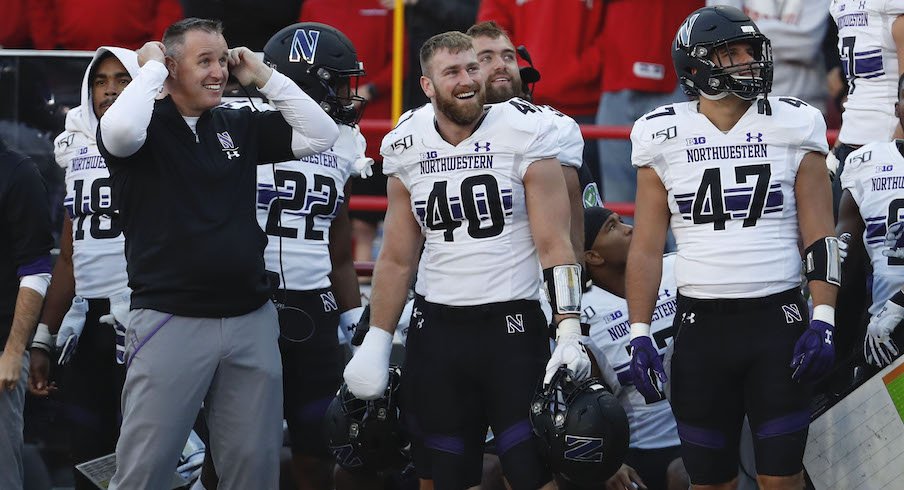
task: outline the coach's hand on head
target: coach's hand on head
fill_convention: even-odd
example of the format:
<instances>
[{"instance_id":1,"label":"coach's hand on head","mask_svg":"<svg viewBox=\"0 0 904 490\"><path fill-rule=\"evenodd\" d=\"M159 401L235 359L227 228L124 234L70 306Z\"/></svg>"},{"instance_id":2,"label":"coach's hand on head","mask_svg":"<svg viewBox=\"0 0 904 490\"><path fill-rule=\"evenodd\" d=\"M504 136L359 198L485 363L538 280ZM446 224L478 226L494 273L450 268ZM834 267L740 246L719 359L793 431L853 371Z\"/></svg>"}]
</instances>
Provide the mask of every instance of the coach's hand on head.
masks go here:
<instances>
[{"instance_id":1,"label":"coach's hand on head","mask_svg":"<svg viewBox=\"0 0 904 490\"><path fill-rule=\"evenodd\" d=\"M237 47L229 50L228 61L228 67L232 75L234 75L241 85L246 86L253 84L258 88L263 87L269 79L273 70L261 60L249 49L245 47Z\"/></svg>"},{"instance_id":2,"label":"coach's hand on head","mask_svg":"<svg viewBox=\"0 0 904 490\"><path fill-rule=\"evenodd\" d=\"M138 59L138 63L140 67L145 65L148 61L155 60L165 65L165 48L163 43L158 41L151 41L146 43L140 48L136 52Z\"/></svg>"}]
</instances>

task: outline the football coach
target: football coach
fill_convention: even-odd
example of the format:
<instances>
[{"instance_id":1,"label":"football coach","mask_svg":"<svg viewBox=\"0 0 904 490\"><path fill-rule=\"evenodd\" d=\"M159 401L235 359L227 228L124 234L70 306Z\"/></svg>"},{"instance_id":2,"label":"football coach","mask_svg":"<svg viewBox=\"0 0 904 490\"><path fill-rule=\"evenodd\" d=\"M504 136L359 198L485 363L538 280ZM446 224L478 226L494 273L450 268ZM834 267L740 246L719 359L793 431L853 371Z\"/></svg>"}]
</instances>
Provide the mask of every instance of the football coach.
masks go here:
<instances>
[{"instance_id":1,"label":"football coach","mask_svg":"<svg viewBox=\"0 0 904 490\"><path fill-rule=\"evenodd\" d=\"M123 422L116 452L117 468L110 489L170 489L175 464L203 401L211 433L210 448L220 475L220 489L277 489L279 476L278 452L282 441L282 388L277 315L269 299L271 286L264 268L263 253L267 240L255 217L256 165L291 160L328 150L339 135L337 126L321 108L289 79L268 67L245 47L228 49L218 21L188 18L169 26L161 42L149 42L137 51L140 72L100 120L97 142L108 166L124 235L132 309L126 331L127 374L122 399ZM279 111L263 112L218 107L230 72L243 85L253 84ZM304 188L279 191L305 193Z\"/></svg>"}]
</instances>

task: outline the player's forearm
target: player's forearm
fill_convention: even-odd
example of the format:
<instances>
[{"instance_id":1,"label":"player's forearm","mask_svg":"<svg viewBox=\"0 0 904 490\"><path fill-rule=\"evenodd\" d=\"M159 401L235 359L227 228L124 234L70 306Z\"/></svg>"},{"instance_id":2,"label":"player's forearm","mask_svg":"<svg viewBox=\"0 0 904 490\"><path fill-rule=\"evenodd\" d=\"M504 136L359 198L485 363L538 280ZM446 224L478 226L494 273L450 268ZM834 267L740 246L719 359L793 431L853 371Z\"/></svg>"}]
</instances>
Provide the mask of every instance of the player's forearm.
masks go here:
<instances>
[{"instance_id":1,"label":"player's forearm","mask_svg":"<svg viewBox=\"0 0 904 490\"><path fill-rule=\"evenodd\" d=\"M41 316L41 323L48 325L50 332L55 334L59 329L61 323L70 306L75 293L75 286L72 257L73 250L72 227L71 219L66 215L61 233L60 244L60 254L56 261L52 273L52 278L45 297L44 307Z\"/></svg>"},{"instance_id":2,"label":"player's forearm","mask_svg":"<svg viewBox=\"0 0 904 490\"><path fill-rule=\"evenodd\" d=\"M67 312L75 294L75 288L71 257L65 258L61 255L57 260L54 266L51 283L48 289L44 306L41 316L41 323L48 325L50 332L54 334L58 331L63 318Z\"/></svg>"},{"instance_id":3,"label":"player's forearm","mask_svg":"<svg viewBox=\"0 0 904 490\"><path fill-rule=\"evenodd\" d=\"M394 334L407 298L408 291L413 275L414 269L413 265L404 264L381 256L375 265L372 294L370 299L371 325L380 328Z\"/></svg>"},{"instance_id":4,"label":"player's forearm","mask_svg":"<svg viewBox=\"0 0 904 490\"><path fill-rule=\"evenodd\" d=\"M826 305L834 307L836 303L839 287L823 281L814 280L809 282L808 285L814 306L821 305Z\"/></svg>"},{"instance_id":5,"label":"player's forearm","mask_svg":"<svg viewBox=\"0 0 904 490\"><path fill-rule=\"evenodd\" d=\"M562 166L568 192L571 216L570 233L570 239L577 264L583 264L584 238L584 222L583 203L580 182L577 169L573 167Z\"/></svg>"},{"instance_id":6,"label":"player's forearm","mask_svg":"<svg viewBox=\"0 0 904 490\"><path fill-rule=\"evenodd\" d=\"M629 310L629 323L651 323L655 301L662 274L662 253L650 247L635 246L636 238L629 250L626 272L626 298Z\"/></svg>"},{"instance_id":7,"label":"player's forearm","mask_svg":"<svg viewBox=\"0 0 904 490\"><path fill-rule=\"evenodd\" d=\"M576 263L575 252L571 242L571 226L572 218L571 205L564 176L559 163L556 159L548 159L531 164L524 176L525 196L531 232L538 253L540 264L544 269L558 265Z\"/></svg>"},{"instance_id":8,"label":"player's forearm","mask_svg":"<svg viewBox=\"0 0 904 490\"><path fill-rule=\"evenodd\" d=\"M15 355L20 355L24 352L26 345L34 331L37 324L43 301L43 295L39 292L29 287L20 287L18 291L14 315L9 336L5 346L4 351Z\"/></svg>"},{"instance_id":9,"label":"player's forearm","mask_svg":"<svg viewBox=\"0 0 904 490\"><path fill-rule=\"evenodd\" d=\"M147 136L147 130L152 117L155 99L163 85L168 73L166 67L158 61L152 60L145 63L139 70L138 75L122 92L100 120L100 132L102 136L104 147L113 155L119 157L127 157L137 152L143 145Z\"/></svg>"},{"instance_id":10,"label":"player's forearm","mask_svg":"<svg viewBox=\"0 0 904 490\"><path fill-rule=\"evenodd\" d=\"M805 249L812 246L826 237L835 237L835 229L832 210L830 182L823 155L814 152L806 154L800 166L795 187L796 200L799 204L798 217L801 235ZM809 284L812 297L816 306L822 304L834 306L836 301L838 287L822 280L811 280ZM826 266L830 270L825 274L832 275L831 270L841 264L835 263L837 256L830 251L825 259L829 262Z\"/></svg>"},{"instance_id":11,"label":"player's forearm","mask_svg":"<svg viewBox=\"0 0 904 490\"><path fill-rule=\"evenodd\" d=\"M326 112L307 94L286 76L274 71L260 91L278 109L285 120L292 128L292 152L298 158L323 152L329 149L339 136L339 130L336 124Z\"/></svg>"}]
</instances>

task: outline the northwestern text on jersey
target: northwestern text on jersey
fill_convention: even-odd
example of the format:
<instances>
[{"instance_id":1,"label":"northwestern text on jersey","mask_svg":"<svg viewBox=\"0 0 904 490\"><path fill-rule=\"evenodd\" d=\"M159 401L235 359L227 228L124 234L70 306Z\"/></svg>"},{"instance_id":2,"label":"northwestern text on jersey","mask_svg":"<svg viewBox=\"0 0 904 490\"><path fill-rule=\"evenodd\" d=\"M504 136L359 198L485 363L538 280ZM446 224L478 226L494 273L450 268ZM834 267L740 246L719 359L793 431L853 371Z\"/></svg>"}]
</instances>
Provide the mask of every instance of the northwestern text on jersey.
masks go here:
<instances>
[{"instance_id":1,"label":"northwestern text on jersey","mask_svg":"<svg viewBox=\"0 0 904 490\"><path fill-rule=\"evenodd\" d=\"M493 168L493 155L461 155L425 160L419 162L421 175L458 170L479 169L489 169Z\"/></svg>"},{"instance_id":2,"label":"northwestern text on jersey","mask_svg":"<svg viewBox=\"0 0 904 490\"><path fill-rule=\"evenodd\" d=\"M754 144L748 144L694 148L686 149L687 155L687 162L696 162L708 160L725 159L762 158L767 158L767 143L756 143Z\"/></svg>"}]
</instances>

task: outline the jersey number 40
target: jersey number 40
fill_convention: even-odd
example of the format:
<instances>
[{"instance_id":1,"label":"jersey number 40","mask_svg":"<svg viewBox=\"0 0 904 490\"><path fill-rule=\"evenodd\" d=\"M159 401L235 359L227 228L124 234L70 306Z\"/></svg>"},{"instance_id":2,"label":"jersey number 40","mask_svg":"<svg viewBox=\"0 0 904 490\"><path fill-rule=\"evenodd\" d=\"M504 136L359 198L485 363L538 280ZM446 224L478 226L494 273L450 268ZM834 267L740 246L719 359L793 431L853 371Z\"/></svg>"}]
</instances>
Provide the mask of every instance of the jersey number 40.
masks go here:
<instances>
[{"instance_id":1,"label":"jersey number 40","mask_svg":"<svg viewBox=\"0 0 904 490\"><path fill-rule=\"evenodd\" d=\"M506 214L511 214L511 190L500 191L497 181L490 175L476 175L463 179L457 196L449 196L448 181L436 181L427 199L423 217L424 225L430 230L443 231L444 240L448 242L454 241L454 231L463 225L463 221L467 220L467 231L469 236L476 239L493 237L502 233Z\"/></svg>"}]
</instances>

